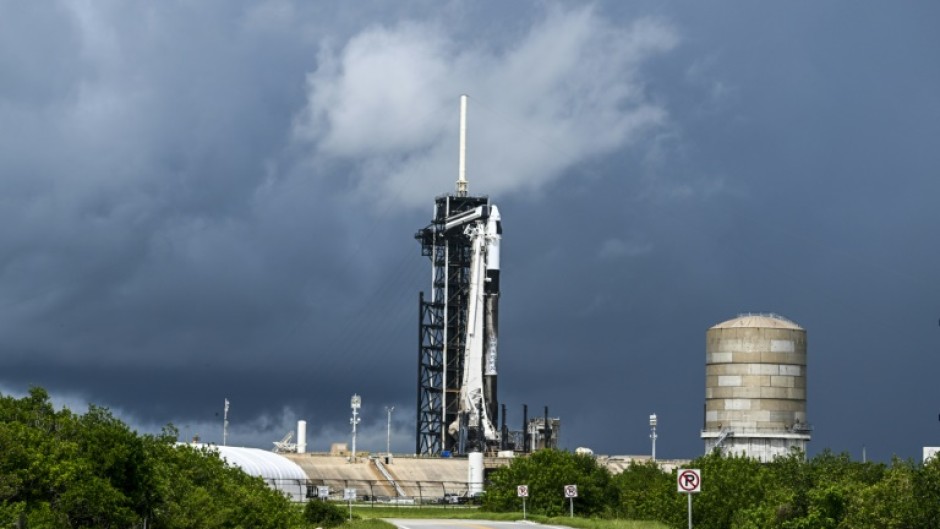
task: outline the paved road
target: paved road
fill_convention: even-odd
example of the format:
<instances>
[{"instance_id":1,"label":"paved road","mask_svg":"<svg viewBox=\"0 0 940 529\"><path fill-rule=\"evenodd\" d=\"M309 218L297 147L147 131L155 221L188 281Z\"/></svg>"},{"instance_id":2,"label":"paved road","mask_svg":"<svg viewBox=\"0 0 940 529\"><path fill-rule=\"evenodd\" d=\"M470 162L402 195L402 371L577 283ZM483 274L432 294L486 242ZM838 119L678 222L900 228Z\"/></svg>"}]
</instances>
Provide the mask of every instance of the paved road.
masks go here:
<instances>
[{"instance_id":1,"label":"paved road","mask_svg":"<svg viewBox=\"0 0 940 529\"><path fill-rule=\"evenodd\" d=\"M436 519L386 519L385 521L393 524L400 529L535 529L550 528L556 526L548 526L526 521L500 521L478 520Z\"/></svg>"}]
</instances>

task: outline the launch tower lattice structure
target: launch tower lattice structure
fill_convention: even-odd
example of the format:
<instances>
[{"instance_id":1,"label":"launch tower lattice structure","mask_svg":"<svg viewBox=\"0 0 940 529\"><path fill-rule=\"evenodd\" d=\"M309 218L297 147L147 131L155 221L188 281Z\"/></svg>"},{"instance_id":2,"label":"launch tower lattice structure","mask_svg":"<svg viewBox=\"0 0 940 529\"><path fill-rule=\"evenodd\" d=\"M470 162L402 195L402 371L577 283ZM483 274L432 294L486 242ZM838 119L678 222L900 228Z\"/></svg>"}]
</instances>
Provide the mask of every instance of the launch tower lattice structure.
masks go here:
<instances>
[{"instance_id":1,"label":"launch tower lattice structure","mask_svg":"<svg viewBox=\"0 0 940 529\"><path fill-rule=\"evenodd\" d=\"M461 228L445 229L445 221L454 215L483 207L485 211L489 209L489 197L444 195L435 199L435 213L431 224L418 232L415 237L421 244L422 255L429 257L432 263L432 281L431 300L426 300L422 291L419 300L419 347L416 440L416 453L420 455L440 455L443 451L463 452L461 437L448 434L448 426L459 420L459 398L464 366L462 353L466 345L471 257L471 242Z\"/></svg>"}]
</instances>

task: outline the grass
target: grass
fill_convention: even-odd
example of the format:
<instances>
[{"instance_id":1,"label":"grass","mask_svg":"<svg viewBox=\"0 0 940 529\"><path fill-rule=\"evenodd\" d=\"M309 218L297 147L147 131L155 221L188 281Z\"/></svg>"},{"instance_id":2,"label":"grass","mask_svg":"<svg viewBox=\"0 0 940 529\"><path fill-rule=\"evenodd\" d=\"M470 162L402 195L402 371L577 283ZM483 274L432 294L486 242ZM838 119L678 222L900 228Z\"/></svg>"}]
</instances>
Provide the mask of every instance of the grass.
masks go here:
<instances>
[{"instance_id":1,"label":"grass","mask_svg":"<svg viewBox=\"0 0 940 529\"><path fill-rule=\"evenodd\" d=\"M353 512L363 519L342 525L342 529L392 529L392 525L377 519L382 518L403 518L414 519L418 518L467 519L481 519L501 521L514 521L522 519L522 512L498 513L488 512L473 508L413 507L354 507ZM527 520L549 525L564 526L580 529L668 529L667 525L652 521L558 517L548 517L528 514ZM368 522L377 522L381 525L360 525Z\"/></svg>"},{"instance_id":2,"label":"grass","mask_svg":"<svg viewBox=\"0 0 940 529\"><path fill-rule=\"evenodd\" d=\"M335 529L395 529L395 526L382 520L375 518L369 518L367 519L355 519L344 523Z\"/></svg>"}]
</instances>

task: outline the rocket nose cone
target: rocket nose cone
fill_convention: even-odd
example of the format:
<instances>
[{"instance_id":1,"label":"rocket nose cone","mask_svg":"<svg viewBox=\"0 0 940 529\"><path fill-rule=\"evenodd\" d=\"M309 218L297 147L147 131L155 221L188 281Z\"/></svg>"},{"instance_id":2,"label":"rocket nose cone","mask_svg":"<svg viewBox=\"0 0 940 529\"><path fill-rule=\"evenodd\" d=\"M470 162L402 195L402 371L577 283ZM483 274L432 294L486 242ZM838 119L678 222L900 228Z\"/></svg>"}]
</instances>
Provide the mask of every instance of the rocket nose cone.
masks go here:
<instances>
[{"instance_id":1,"label":"rocket nose cone","mask_svg":"<svg viewBox=\"0 0 940 529\"><path fill-rule=\"evenodd\" d=\"M498 207L494 205L490 205L490 211L489 220L492 221L499 222L501 219L499 212Z\"/></svg>"}]
</instances>

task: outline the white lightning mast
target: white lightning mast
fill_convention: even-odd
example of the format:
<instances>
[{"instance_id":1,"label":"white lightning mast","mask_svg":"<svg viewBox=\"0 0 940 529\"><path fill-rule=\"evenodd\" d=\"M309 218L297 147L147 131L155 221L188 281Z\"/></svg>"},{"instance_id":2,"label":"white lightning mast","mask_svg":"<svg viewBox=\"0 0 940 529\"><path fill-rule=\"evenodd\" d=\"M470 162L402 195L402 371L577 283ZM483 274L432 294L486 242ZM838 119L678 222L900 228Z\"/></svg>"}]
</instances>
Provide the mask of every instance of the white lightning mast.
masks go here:
<instances>
[{"instance_id":1,"label":"white lightning mast","mask_svg":"<svg viewBox=\"0 0 940 529\"><path fill-rule=\"evenodd\" d=\"M467 95L461 95L460 100L460 117L459 140L459 159L457 189L457 196L465 198L468 194L468 184L466 178L466 139L467 117Z\"/></svg>"}]
</instances>

